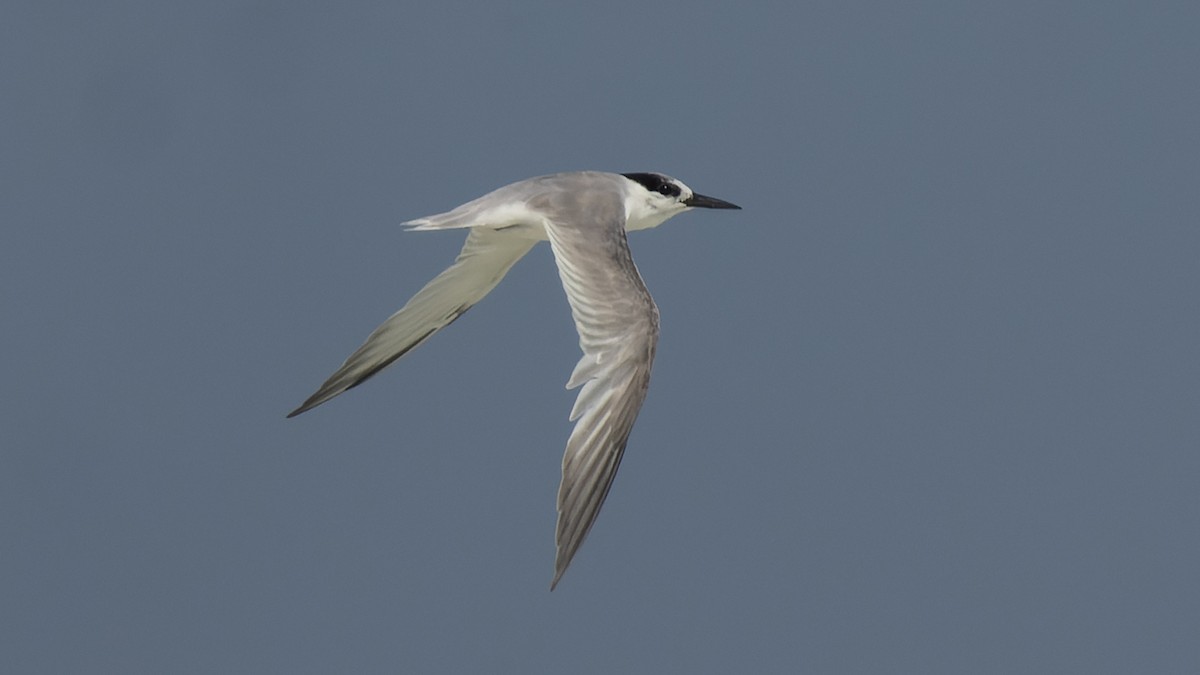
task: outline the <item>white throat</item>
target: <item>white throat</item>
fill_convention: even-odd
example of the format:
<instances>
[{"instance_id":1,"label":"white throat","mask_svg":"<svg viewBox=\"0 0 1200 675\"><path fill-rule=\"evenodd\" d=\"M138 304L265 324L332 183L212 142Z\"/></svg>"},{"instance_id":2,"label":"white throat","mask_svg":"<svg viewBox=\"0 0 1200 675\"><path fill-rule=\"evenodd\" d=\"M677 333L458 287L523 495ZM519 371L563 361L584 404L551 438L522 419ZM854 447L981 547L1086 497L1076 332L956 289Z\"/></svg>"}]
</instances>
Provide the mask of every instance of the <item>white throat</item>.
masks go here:
<instances>
[{"instance_id":1,"label":"white throat","mask_svg":"<svg viewBox=\"0 0 1200 675\"><path fill-rule=\"evenodd\" d=\"M683 204L673 201L669 202L654 194L640 190L635 190L625 198L626 231L635 231L657 227L667 220L687 209Z\"/></svg>"}]
</instances>

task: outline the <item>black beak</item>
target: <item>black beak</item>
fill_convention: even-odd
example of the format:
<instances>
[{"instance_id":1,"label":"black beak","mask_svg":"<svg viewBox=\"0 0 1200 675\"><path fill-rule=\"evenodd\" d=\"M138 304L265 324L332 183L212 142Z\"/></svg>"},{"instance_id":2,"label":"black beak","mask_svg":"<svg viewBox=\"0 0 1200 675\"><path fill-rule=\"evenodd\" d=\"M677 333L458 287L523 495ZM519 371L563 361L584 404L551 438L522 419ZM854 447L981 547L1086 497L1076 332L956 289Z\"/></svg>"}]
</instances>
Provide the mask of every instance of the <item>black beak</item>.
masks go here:
<instances>
[{"instance_id":1,"label":"black beak","mask_svg":"<svg viewBox=\"0 0 1200 675\"><path fill-rule=\"evenodd\" d=\"M741 207L723 200L698 194L693 194L693 196L681 202L688 207L694 207L716 209L741 209Z\"/></svg>"}]
</instances>

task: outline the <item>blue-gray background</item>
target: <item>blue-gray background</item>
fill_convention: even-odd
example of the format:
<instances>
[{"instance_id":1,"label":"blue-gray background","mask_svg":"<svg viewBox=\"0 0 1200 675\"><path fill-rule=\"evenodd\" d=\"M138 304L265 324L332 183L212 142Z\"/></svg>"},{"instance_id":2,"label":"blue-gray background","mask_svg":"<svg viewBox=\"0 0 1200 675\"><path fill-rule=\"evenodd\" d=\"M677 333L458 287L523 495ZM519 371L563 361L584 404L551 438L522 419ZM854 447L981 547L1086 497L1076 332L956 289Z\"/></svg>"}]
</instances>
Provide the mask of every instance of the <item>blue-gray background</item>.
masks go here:
<instances>
[{"instance_id":1,"label":"blue-gray background","mask_svg":"<svg viewBox=\"0 0 1200 675\"><path fill-rule=\"evenodd\" d=\"M0 14L0 299L3 303L0 486L0 670L11 673L648 672L1197 672L1200 668L1200 301L1200 4L1111 2L535 3L91 3L9 2ZM558 590L550 594L555 491L573 394L562 389L579 351L549 251L541 246L479 308L371 383L295 420L283 419L384 318L456 255L461 233L406 234L397 225L530 175L581 168L664 171L746 210L689 213L631 241L663 317L654 382L605 512Z\"/></svg>"}]
</instances>

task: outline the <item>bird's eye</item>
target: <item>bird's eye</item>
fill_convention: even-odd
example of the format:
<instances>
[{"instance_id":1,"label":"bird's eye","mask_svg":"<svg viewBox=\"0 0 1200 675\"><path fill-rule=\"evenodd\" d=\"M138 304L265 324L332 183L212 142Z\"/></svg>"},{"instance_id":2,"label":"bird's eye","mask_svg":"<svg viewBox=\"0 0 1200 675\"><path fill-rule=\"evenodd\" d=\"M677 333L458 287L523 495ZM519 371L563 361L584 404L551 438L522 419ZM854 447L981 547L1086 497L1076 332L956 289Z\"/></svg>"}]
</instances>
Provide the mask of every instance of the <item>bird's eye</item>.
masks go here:
<instances>
[{"instance_id":1,"label":"bird's eye","mask_svg":"<svg viewBox=\"0 0 1200 675\"><path fill-rule=\"evenodd\" d=\"M675 185L671 183L664 183L658 187L658 192L665 196L679 196L680 192L679 188Z\"/></svg>"}]
</instances>

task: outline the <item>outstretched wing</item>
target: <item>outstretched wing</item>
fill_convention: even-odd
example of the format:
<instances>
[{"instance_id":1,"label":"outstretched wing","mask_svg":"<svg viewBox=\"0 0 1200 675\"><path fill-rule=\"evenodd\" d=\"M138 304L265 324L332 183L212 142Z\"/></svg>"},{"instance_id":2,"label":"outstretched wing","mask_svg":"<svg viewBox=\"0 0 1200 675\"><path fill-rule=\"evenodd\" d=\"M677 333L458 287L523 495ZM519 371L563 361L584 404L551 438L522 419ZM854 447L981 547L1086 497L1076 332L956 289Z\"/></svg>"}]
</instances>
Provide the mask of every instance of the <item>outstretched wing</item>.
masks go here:
<instances>
[{"instance_id":1,"label":"outstretched wing","mask_svg":"<svg viewBox=\"0 0 1200 675\"><path fill-rule=\"evenodd\" d=\"M426 285L399 310L371 333L366 340L319 389L287 417L293 417L321 404L366 380L407 353L452 322L489 293L499 282L513 265L531 249L536 240L514 236L492 229L478 227L472 229L455 262Z\"/></svg>"},{"instance_id":2,"label":"outstretched wing","mask_svg":"<svg viewBox=\"0 0 1200 675\"><path fill-rule=\"evenodd\" d=\"M614 479L634 423L646 395L658 333L658 311L635 266L625 236L624 208L618 194L600 192L556 193L537 206L547 215L546 229L579 336L583 355L568 381L567 388L582 386L569 418L576 422L563 458L556 533L556 569L551 589L557 584L594 523ZM558 218L554 214L577 214L570 219Z\"/></svg>"}]
</instances>

